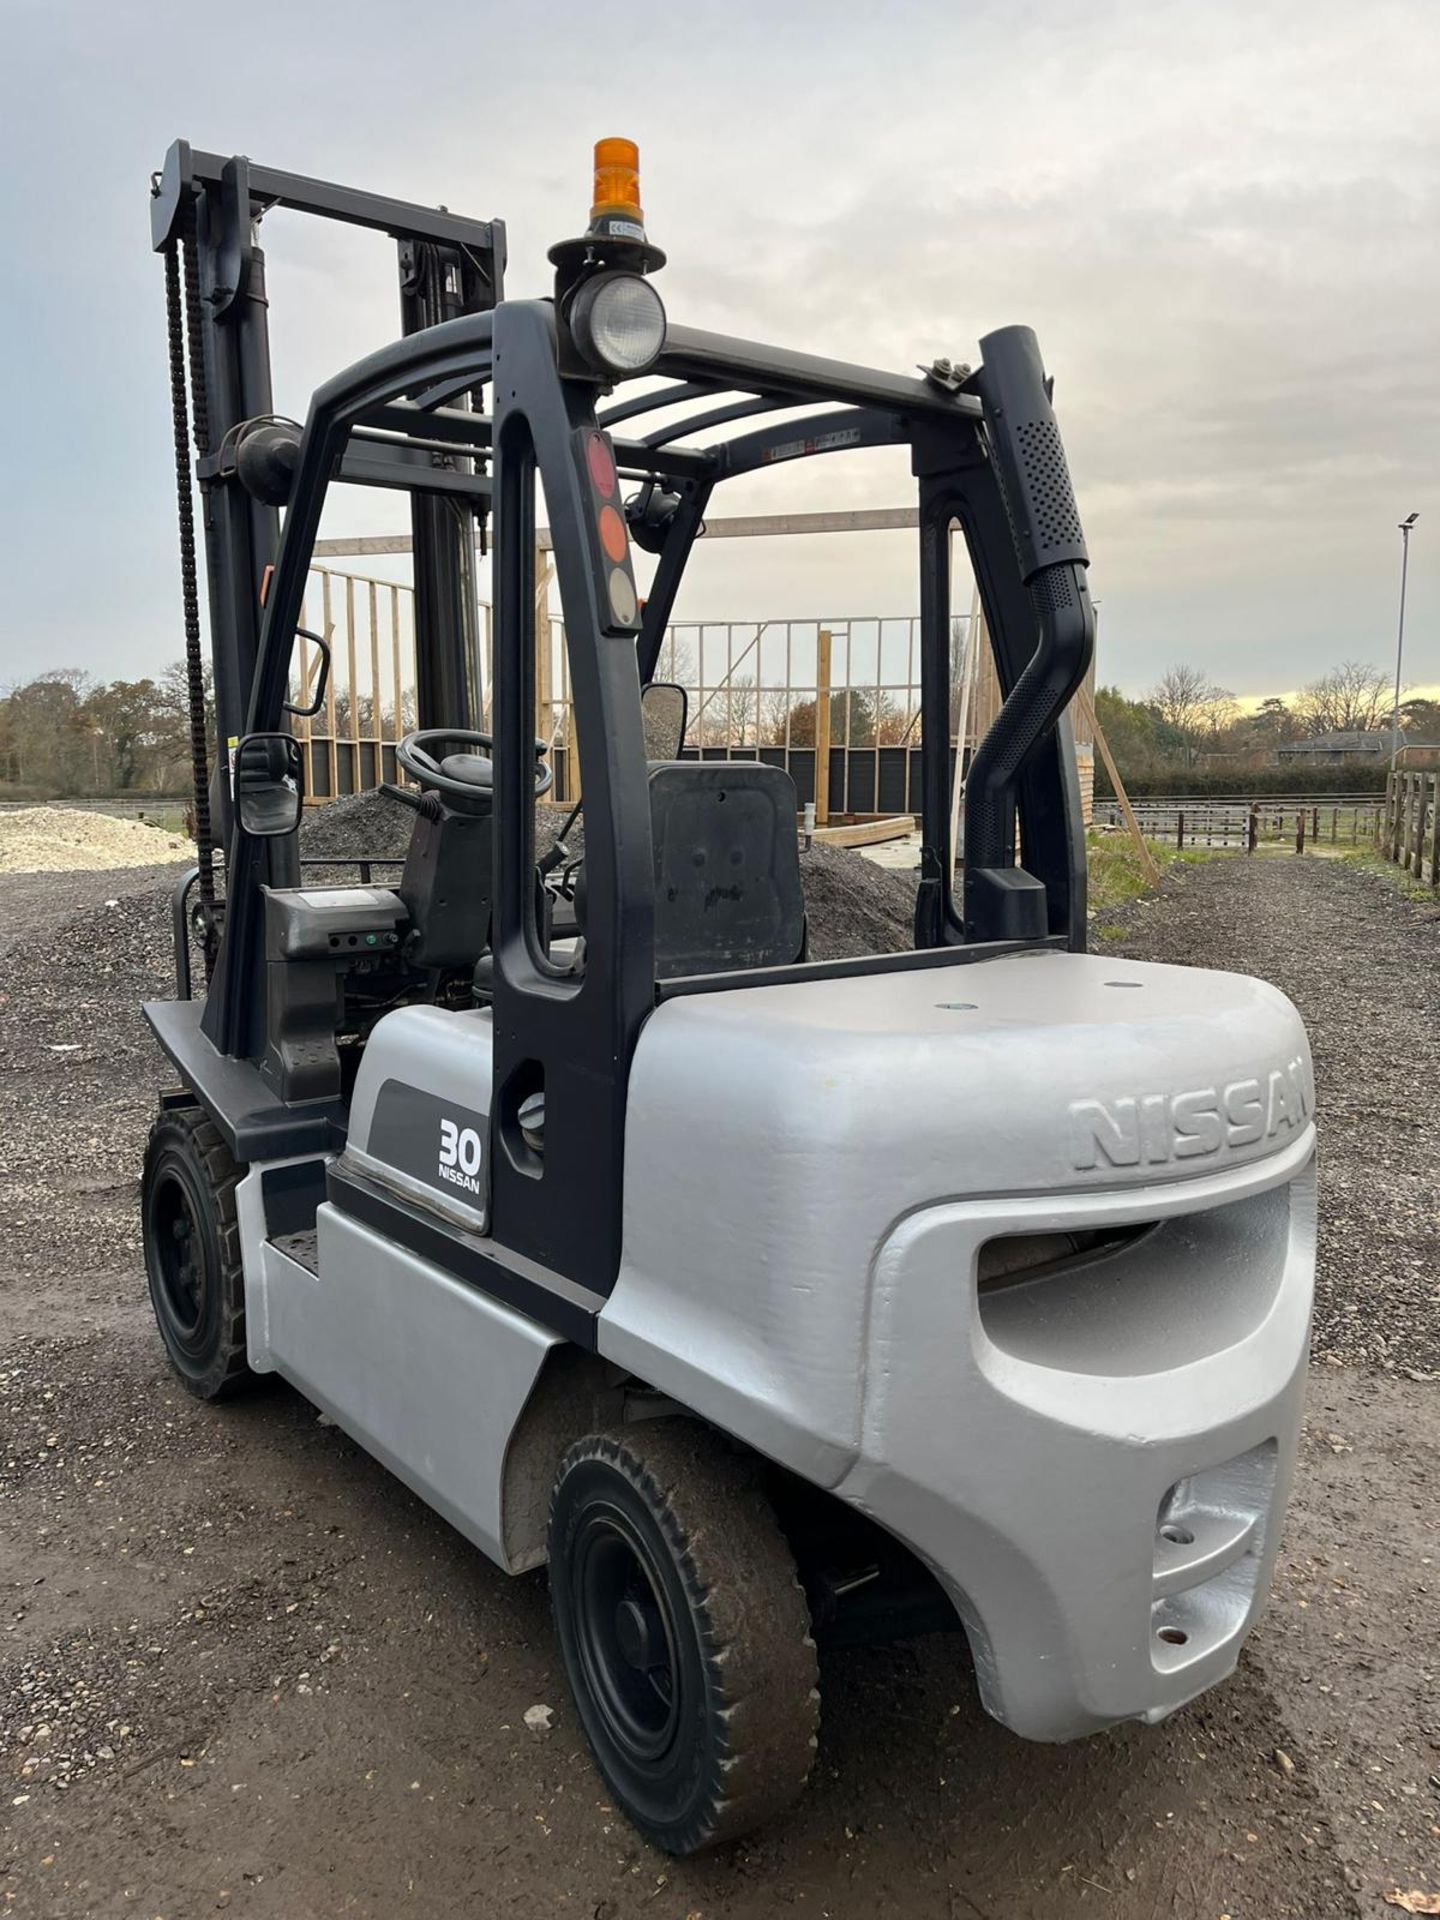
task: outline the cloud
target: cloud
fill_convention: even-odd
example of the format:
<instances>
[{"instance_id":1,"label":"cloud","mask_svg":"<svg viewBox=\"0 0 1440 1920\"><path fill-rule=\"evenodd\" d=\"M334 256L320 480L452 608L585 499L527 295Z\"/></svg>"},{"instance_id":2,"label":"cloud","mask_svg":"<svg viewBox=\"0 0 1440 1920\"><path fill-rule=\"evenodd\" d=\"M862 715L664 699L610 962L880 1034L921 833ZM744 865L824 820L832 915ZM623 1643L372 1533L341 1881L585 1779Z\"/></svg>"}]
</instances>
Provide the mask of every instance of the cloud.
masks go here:
<instances>
[{"instance_id":1,"label":"cloud","mask_svg":"<svg viewBox=\"0 0 1440 1920\"><path fill-rule=\"evenodd\" d=\"M538 31L524 10L446 0L404 17L375 0L294 8L257 0L246 39L194 9L16 0L7 30L12 104L0 124L7 262L0 345L17 374L3 465L8 564L4 674L24 666L34 646L103 674L150 670L180 652L159 266L146 247L145 180L176 133L297 169L509 220L514 291L543 289L545 245L583 220L589 139L613 130L640 137L650 227L672 255L663 283L671 313L692 323L903 369L940 351L970 359L984 331L1016 319L1036 326L1050 365L1101 596L1104 677L1143 687L1168 660L1190 656L1242 694L1296 683L1345 655L1384 659L1393 643L1397 519L1418 507L1407 645L1418 678L1440 679L1440 505L1433 478L1440 395L1430 362L1440 301L1440 14L1425 0L1309 4L898 4L882 10L737 1L616 24L565 0ZM394 262L386 242L276 215L266 222L278 404L298 413L318 380L387 339L396 326ZM881 536L720 546L696 557L684 610L717 618L912 610L912 542ZM908 488L901 460L801 466L740 484L720 510L901 502ZM353 491L328 514L327 532L391 531L405 521L401 502Z\"/></svg>"}]
</instances>

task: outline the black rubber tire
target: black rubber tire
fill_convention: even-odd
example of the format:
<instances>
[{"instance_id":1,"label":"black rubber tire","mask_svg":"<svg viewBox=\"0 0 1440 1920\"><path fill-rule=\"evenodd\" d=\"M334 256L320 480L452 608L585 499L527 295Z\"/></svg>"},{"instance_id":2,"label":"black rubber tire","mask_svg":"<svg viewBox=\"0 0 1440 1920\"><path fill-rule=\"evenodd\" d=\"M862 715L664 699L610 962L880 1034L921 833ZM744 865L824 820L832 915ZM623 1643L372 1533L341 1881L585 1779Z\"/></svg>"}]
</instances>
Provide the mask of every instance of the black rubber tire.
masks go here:
<instances>
[{"instance_id":1,"label":"black rubber tire","mask_svg":"<svg viewBox=\"0 0 1440 1920\"><path fill-rule=\"evenodd\" d=\"M163 1111L153 1124L146 1150L142 1182L142 1223L151 1302L169 1361L184 1387L202 1400L218 1400L239 1390L253 1380L246 1358L244 1287L235 1191L244 1171L232 1159L216 1126L196 1107Z\"/></svg>"},{"instance_id":2,"label":"black rubber tire","mask_svg":"<svg viewBox=\"0 0 1440 1920\"><path fill-rule=\"evenodd\" d=\"M790 1804L804 1788L813 1762L819 1718L818 1670L808 1608L791 1553L750 1461L696 1422L660 1419L585 1438L570 1449L558 1467L549 1528L550 1586L559 1642L580 1720L607 1787L632 1823L655 1845L674 1854L690 1854L746 1833ZM618 1575L628 1564L633 1582L616 1598ZM621 1628L625 1612L644 1624Z\"/></svg>"}]
</instances>

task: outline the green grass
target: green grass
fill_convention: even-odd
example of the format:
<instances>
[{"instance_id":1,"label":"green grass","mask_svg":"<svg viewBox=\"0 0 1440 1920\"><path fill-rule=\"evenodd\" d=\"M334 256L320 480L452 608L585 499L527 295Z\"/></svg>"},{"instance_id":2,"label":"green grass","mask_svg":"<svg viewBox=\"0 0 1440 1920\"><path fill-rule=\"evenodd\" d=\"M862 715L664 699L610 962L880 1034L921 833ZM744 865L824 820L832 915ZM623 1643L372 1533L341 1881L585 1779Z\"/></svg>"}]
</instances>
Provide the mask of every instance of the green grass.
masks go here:
<instances>
[{"instance_id":1,"label":"green grass","mask_svg":"<svg viewBox=\"0 0 1440 1920\"><path fill-rule=\"evenodd\" d=\"M186 834L186 810L180 806L169 809L157 809L153 811L147 808L143 816L143 824L153 827L160 831L182 836Z\"/></svg>"},{"instance_id":2,"label":"green grass","mask_svg":"<svg viewBox=\"0 0 1440 1920\"><path fill-rule=\"evenodd\" d=\"M1434 904L1440 896L1427 882L1417 881L1407 869L1383 859L1373 848L1355 848L1337 856L1340 863L1382 879L1404 898L1413 901Z\"/></svg>"},{"instance_id":3,"label":"green grass","mask_svg":"<svg viewBox=\"0 0 1440 1920\"><path fill-rule=\"evenodd\" d=\"M1087 837L1090 911L1095 917L1090 930L1092 939L1102 943L1121 939L1127 930L1123 926L1103 923L1105 913L1154 891L1139 852L1128 833L1091 833ZM1173 847L1147 839L1146 844L1162 876L1177 866L1197 864L1218 856L1220 850L1188 849L1178 854Z\"/></svg>"}]
</instances>

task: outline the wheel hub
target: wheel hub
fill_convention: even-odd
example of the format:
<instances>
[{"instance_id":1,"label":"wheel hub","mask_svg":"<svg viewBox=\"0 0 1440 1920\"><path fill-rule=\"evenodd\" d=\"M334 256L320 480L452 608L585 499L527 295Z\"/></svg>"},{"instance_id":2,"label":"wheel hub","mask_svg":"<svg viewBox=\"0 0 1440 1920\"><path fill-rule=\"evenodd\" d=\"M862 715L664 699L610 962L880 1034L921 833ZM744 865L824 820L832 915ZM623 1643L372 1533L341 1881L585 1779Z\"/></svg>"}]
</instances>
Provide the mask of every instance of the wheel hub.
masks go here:
<instances>
[{"instance_id":1,"label":"wheel hub","mask_svg":"<svg viewBox=\"0 0 1440 1920\"><path fill-rule=\"evenodd\" d=\"M581 1656L593 1696L603 1712L612 1738L634 1759L654 1762L667 1752L674 1737L679 1709L678 1667L673 1628L668 1621L646 1553L625 1523L610 1515L594 1517L586 1529L576 1557L574 1589Z\"/></svg>"},{"instance_id":2,"label":"wheel hub","mask_svg":"<svg viewBox=\"0 0 1440 1920\"><path fill-rule=\"evenodd\" d=\"M201 1323L204 1305L204 1255L192 1204L182 1181L173 1178L160 1184L154 1200L154 1244L164 1301L175 1334L183 1340L193 1336Z\"/></svg>"},{"instance_id":3,"label":"wheel hub","mask_svg":"<svg viewBox=\"0 0 1440 1920\"><path fill-rule=\"evenodd\" d=\"M667 1658L664 1630L657 1609L640 1598L628 1596L617 1606L615 1624L616 1641L620 1654L636 1671L647 1672Z\"/></svg>"}]
</instances>

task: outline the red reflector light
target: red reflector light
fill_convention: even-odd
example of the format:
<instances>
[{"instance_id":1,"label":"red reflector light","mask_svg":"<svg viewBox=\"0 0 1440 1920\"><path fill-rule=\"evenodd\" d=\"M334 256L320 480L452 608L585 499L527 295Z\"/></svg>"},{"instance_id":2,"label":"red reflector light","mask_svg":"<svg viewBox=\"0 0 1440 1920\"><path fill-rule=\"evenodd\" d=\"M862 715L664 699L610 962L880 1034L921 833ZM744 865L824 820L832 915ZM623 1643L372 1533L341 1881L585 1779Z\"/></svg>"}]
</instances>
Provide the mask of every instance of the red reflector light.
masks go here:
<instances>
[{"instance_id":1,"label":"red reflector light","mask_svg":"<svg viewBox=\"0 0 1440 1920\"><path fill-rule=\"evenodd\" d=\"M587 449L587 462L591 479L596 491L607 498L613 496L617 490L617 473L611 449L604 435L598 432L591 435Z\"/></svg>"}]
</instances>

